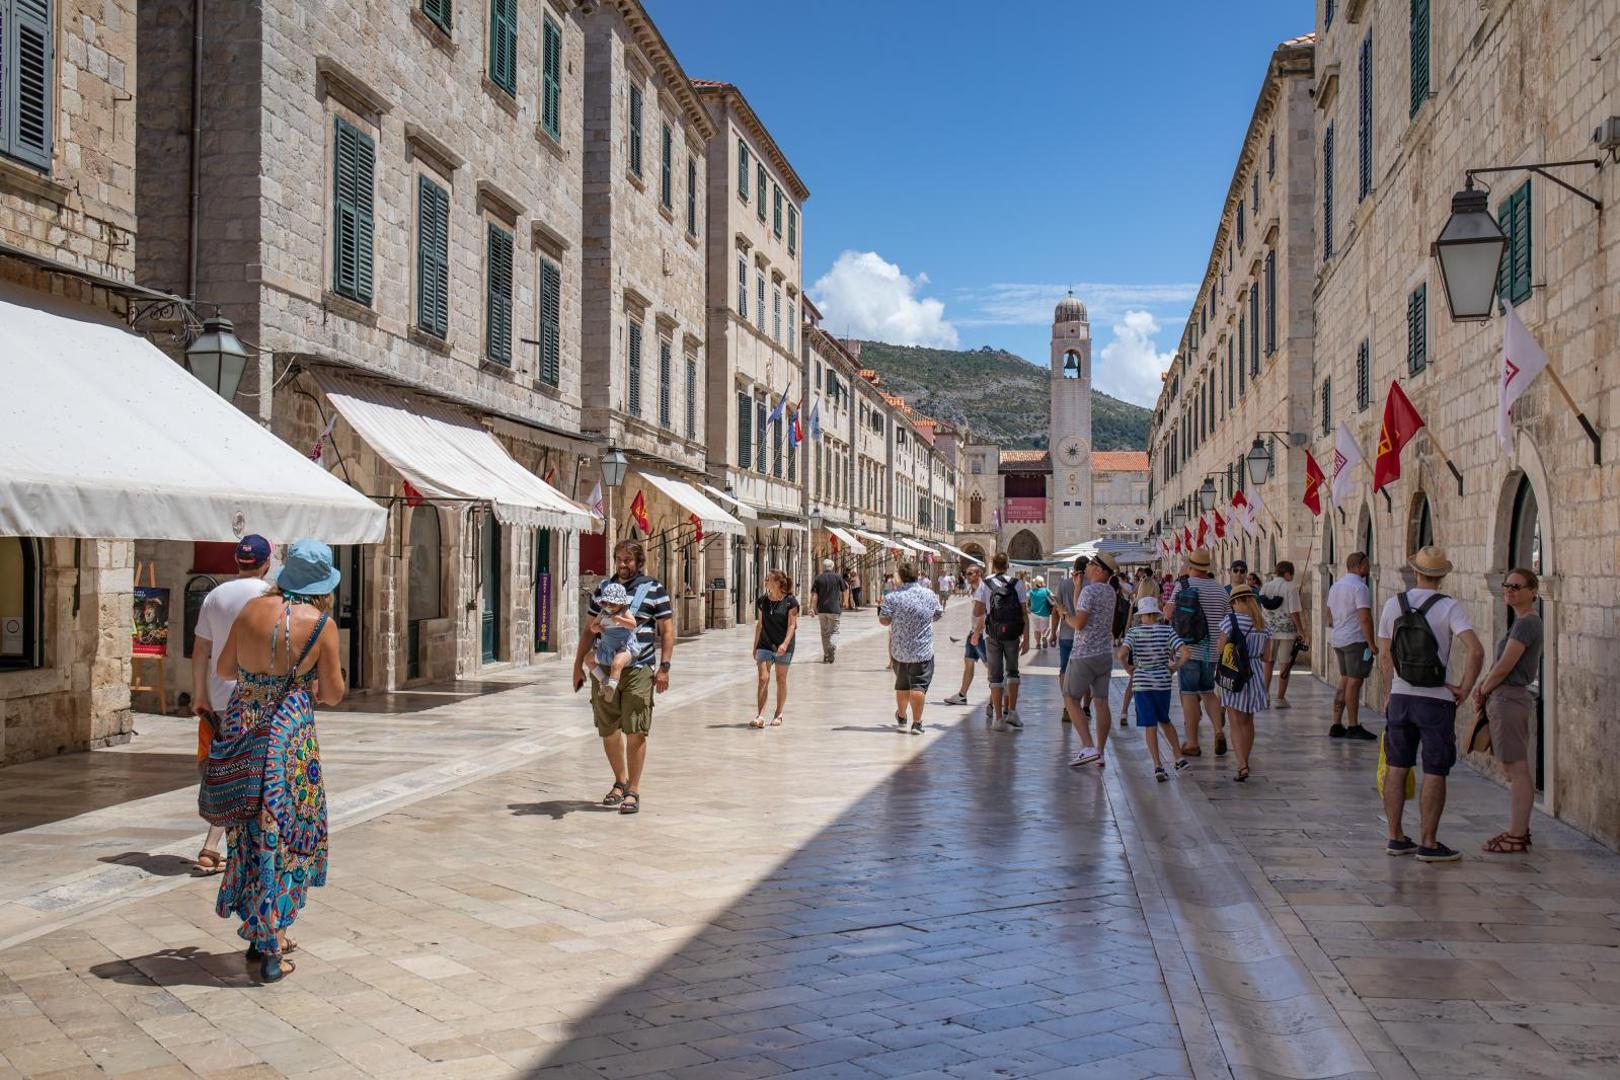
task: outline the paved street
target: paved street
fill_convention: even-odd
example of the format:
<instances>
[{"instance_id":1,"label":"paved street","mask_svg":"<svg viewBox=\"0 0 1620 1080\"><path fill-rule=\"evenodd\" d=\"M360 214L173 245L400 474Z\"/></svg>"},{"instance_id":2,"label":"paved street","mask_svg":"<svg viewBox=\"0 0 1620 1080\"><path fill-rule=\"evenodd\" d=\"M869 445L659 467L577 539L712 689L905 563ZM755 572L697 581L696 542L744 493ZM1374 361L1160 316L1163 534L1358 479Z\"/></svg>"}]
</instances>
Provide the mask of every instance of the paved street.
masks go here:
<instances>
[{"instance_id":1,"label":"paved street","mask_svg":"<svg viewBox=\"0 0 1620 1080\"><path fill-rule=\"evenodd\" d=\"M185 725L155 721L133 746L7 770L1 841L9 944L0 953L0 1075L743 1077L1006 1076L1082 1077L1613 1076L1620 1067L1620 857L1538 814L1533 855L1486 859L1477 847L1501 826L1506 794L1465 770L1456 775L1444 837L1468 854L1461 864L1431 867L1385 857L1372 772L1377 747L1326 740L1322 687L1297 685L1293 711L1262 716L1252 781L1238 786L1210 748L1187 776L1155 785L1134 729L1112 749L1106 774L1067 768L1073 735L1057 722L1053 655L1033 656L1020 733L989 733L979 709L931 705L927 735L895 734L880 636L870 611L855 615L837 666L818 665L813 641L794 670L788 724L750 731L752 679L741 637L716 633L677 651L676 685L657 713L642 815L627 818L594 807L609 782L581 700L565 693L561 668L508 688L485 686L321 716L334 808L331 879L297 924L299 971L273 987L252 983L231 925L212 916L213 883L174 875L172 861L196 848L184 771ZM954 689L959 656L942 639L934 699ZM945 629L962 634L967 606L954 604ZM103 793L99 778L117 775L129 787Z\"/></svg>"}]
</instances>

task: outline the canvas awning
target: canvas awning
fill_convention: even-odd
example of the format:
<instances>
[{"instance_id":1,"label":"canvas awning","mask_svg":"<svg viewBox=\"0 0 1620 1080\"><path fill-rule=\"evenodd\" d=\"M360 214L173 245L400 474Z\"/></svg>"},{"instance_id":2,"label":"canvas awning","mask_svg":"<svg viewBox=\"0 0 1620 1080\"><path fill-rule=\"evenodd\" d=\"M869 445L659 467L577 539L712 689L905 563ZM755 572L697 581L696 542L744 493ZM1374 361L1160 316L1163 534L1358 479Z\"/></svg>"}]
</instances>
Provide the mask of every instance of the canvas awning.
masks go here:
<instances>
[{"instance_id":1,"label":"canvas awning","mask_svg":"<svg viewBox=\"0 0 1620 1080\"><path fill-rule=\"evenodd\" d=\"M0 464L0 536L229 541L254 531L281 543L308 536L335 544L380 543L387 532L387 511L329 474L216 394L151 343L83 306L20 288L0 287Z\"/></svg>"},{"instance_id":2,"label":"canvas awning","mask_svg":"<svg viewBox=\"0 0 1620 1080\"><path fill-rule=\"evenodd\" d=\"M729 494L708 484L697 485L713 499L720 500L721 505L734 507L735 516L742 520L752 520L758 516L756 508Z\"/></svg>"},{"instance_id":3,"label":"canvas awning","mask_svg":"<svg viewBox=\"0 0 1620 1080\"><path fill-rule=\"evenodd\" d=\"M834 526L826 526L826 530L840 541L841 545L848 548L858 555L867 553L867 546L844 529Z\"/></svg>"},{"instance_id":4,"label":"canvas awning","mask_svg":"<svg viewBox=\"0 0 1620 1080\"><path fill-rule=\"evenodd\" d=\"M787 531L808 532L807 526L800 522L774 518L761 518L756 523L757 527L763 529L777 529Z\"/></svg>"},{"instance_id":5,"label":"canvas awning","mask_svg":"<svg viewBox=\"0 0 1620 1080\"><path fill-rule=\"evenodd\" d=\"M871 541L880 547L885 547L900 550L905 550L904 546L897 539L883 536L863 529L856 528L852 530L859 536Z\"/></svg>"},{"instance_id":6,"label":"canvas awning","mask_svg":"<svg viewBox=\"0 0 1620 1080\"><path fill-rule=\"evenodd\" d=\"M917 552L933 557L938 557L938 552L930 547L908 537L899 537L900 542L905 546Z\"/></svg>"},{"instance_id":7,"label":"canvas awning","mask_svg":"<svg viewBox=\"0 0 1620 1080\"><path fill-rule=\"evenodd\" d=\"M675 503L698 517L702 529L705 534L739 535L746 531L743 523L722 509L695 487L674 478L638 469L638 474Z\"/></svg>"},{"instance_id":8,"label":"canvas awning","mask_svg":"<svg viewBox=\"0 0 1620 1080\"><path fill-rule=\"evenodd\" d=\"M580 531L596 529L596 519L584 508L520 465L474 417L457 408L375 382L359 380L331 372L319 372L316 377L327 398L362 439L427 499L489 501L497 520L510 525Z\"/></svg>"},{"instance_id":9,"label":"canvas awning","mask_svg":"<svg viewBox=\"0 0 1620 1080\"><path fill-rule=\"evenodd\" d=\"M946 550L951 552L963 559L980 566L985 566L984 562L980 559L951 544L944 542L940 542L940 546Z\"/></svg>"}]
</instances>

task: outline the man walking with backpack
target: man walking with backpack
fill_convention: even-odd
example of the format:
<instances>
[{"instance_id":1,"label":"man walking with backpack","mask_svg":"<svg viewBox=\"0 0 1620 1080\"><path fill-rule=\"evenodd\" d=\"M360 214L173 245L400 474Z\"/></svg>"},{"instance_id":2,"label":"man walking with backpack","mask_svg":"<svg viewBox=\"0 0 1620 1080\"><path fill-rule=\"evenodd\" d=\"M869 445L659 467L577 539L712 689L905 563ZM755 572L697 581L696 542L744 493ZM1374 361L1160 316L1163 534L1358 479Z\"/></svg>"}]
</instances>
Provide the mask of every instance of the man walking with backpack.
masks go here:
<instances>
[{"instance_id":1,"label":"man walking with backpack","mask_svg":"<svg viewBox=\"0 0 1620 1080\"><path fill-rule=\"evenodd\" d=\"M1416 580L1416 586L1386 601L1378 623L1379 663L1389 689L1386 699L1385 752L1389 768L1384 781L1384 799L1388 828L1387 855L1415 854L1420 862L1446 862L1460 860L1460 853L1440 842L1436 835L1446 799L1446 778L1457 757L1455 718L1457 706L1470 695L1482 667L1484 651L1460 603L1438 591L1453 566L1441 548L1427 545L1411 557L1408 565ZM1406 778L1422 752L1421 835L1415 844L1402 830ZM1461 680L1453 686L1446 681L1452 649L1459 641L1468 652Z\"/></svg>"},{"instance_id":2,"label":"man walking with backpack","mask_svg":"<svg viewBox=\"0 0 1620 1080\"><path fill-rule=\"evenodd\" d=\"M983 646L988 671L990 694L989 716L993 729L999 731L1023 726L1016 709L1020 679L1019 656L1030 649L1028 600L1025 583L1008 575L1008 556L999 551L992 558L992 574L979 587L974 596L974 629L968 644Z\"/></svg>"},{"instance_id":3,"label":"man walking with backpack","mask_svg":"<svg viewBox=\"0 0 1620 1080\"><path fill-rule=\"evenodd\" d=\"M1177 673L1187 740L1181 751L1188 757L1200 757L1199 734L1200 707L1208 715L1214 734L1216 756L1224 756L1228 750L1221 707L1215 692L1216 636L1231 610L1226 589L1212 577L1212 556L1207 548L1198 548L1187 555L1185 561L1186 577L1172 598L1171 623L1177 635L1188 648L1188 657Z\"/></svg>"}]
</instances>

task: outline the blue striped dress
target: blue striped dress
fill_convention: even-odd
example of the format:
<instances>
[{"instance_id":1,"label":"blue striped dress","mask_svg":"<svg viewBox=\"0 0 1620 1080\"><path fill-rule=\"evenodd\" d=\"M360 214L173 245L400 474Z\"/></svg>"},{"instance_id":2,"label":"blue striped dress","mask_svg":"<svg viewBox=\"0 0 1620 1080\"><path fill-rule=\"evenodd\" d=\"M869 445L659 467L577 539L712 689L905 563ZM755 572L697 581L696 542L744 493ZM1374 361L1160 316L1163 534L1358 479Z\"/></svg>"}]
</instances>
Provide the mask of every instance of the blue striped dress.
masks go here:
<instances>
[{"instance_id":1,"label":"blue striped dress","mask_svg":"<svg viewBox=\"0 0 1620 1080\"><path fill-rule=\"evenodd\" d=\"M1224 689L1218 690L1223 707L1251 714L1269 708L1268 689L1265 682L1263 656L1269 633L1262 624L1258 629L1248 616L1235 611L1229 613L1219 629L1228 635L1232 635L1234 623L1239 633L1243 633L1247 644L1252 675L1248 683L1240 693L1233 693Z\"/></svg>"}]
</instances>

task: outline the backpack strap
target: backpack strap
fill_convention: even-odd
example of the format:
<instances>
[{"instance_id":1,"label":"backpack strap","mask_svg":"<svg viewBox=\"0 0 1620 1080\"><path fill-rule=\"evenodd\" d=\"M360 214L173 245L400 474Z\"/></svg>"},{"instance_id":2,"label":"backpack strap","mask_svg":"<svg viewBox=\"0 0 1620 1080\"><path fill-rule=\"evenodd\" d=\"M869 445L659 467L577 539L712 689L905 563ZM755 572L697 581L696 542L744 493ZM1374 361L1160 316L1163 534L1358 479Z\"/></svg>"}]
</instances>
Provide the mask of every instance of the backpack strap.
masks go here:
<instances>
[{"instance_id":1,"label":"backpack strap","mask_svg":"<svg viewBox=\"0 0 1620 1080\"><path fill-rule=\"evenodd\" d=\"M1441 600L1449 598L1443 594L1436 593L1425 601L1417 610L1419 614L1426 616L1431 609Z\"/></svg>"},{"instance_id":2,"label":"backpack strap","mask_svg":"<svg viewBox=\"0 0 1620 1080\"><path fill-rule=\"evenodd\" d=\"M1412 609L1409 602L1409 595L1404 591L1398 595L1398 602L1402 612L1403 616L1412 612Z\"/></svg>"},{"instance_id":3,"label":"backpack strap","mask_svg":"<svg viewBox=\"0 0 1620 1080\"><path fill-rule=\"evenodd\" d=\"M641 606L654 583L651 578L639 585L633 596L630 604L626 610L633 617L637 616Z\"/></svg>"}]
</instances>

